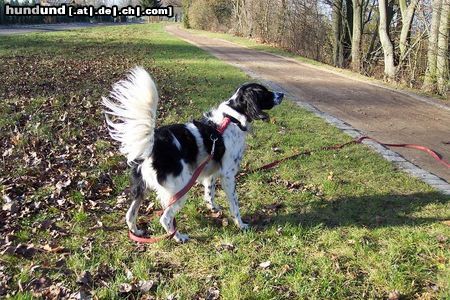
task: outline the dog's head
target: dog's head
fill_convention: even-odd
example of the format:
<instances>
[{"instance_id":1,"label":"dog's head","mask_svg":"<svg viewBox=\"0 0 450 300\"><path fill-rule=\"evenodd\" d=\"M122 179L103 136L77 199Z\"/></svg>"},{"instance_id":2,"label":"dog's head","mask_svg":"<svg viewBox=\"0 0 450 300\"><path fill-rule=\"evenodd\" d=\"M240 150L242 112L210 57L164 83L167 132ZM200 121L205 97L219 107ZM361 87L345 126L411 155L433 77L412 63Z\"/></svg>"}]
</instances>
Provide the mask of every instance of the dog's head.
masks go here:
<instances>
[{"instance_id":1,"label":"dog's head","mask_svg":"<svg viewBox=\"0 0 450 300\"><path fill-rule=\"evenodd\" d=\"M269 116L264 110L268 110L281 103L285 94L278 92L274 92L269 90L263 85L256 83L249 83L241 86L229 100L227 104L236 111L246 116L248 122L255 120L268 120Z\"/></svg>"}]
</instances>

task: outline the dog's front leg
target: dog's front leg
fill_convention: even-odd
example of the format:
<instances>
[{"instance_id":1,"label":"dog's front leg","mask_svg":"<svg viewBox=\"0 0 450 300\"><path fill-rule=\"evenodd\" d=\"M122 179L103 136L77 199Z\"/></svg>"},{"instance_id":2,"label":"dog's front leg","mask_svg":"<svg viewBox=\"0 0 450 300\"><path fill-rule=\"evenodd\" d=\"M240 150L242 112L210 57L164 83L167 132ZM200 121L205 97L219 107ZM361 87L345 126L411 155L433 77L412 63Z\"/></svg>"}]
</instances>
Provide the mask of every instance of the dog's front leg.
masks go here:
<instances>
[{"instance_id":1,"label":"dog's front leg","mask_svg":"<svg viewBox=\"0 0 450 300\"><path fill-rule=\"evenodd\" d=\"M235 188L236 185L235 180L235 175L226 174L222 176L222 186L227 196L229 202L230 210L232 216L235 223L240 229L245 230L250 226L242 221L240 213L238 200Z\"/></svg>"},{"instance_id":2,"label":"dog's front leg","mask_svg":"<svg viewBox=\"0 0 450 300\"><path fill-rule=\"evenodd\" d=\"M163 214L161 215L160 219L160 223L166 231L169 234L173 233L176 229L174 226L174 218L177 212L180 210L187 198L187 195L185 195L174 204L171 206L165 209ZM177 231L174 236L173 238L178 242L179 242L183 243L188 241L190 237L186 234L181 234L181 233ZM164 202L168 204L168 201Z\"/></svg>"}]
</instances>

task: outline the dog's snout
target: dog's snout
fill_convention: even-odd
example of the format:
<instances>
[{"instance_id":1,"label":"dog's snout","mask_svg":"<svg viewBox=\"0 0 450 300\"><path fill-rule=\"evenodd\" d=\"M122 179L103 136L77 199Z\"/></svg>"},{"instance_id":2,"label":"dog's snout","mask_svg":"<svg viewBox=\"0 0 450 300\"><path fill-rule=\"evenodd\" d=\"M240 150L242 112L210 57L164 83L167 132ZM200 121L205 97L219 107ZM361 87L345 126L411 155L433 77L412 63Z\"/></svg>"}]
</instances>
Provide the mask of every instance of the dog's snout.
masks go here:
<instances>
[{"instance_id":1,"label":"dog's snout","mask_svg":"<svg viewBox=\"0 0 450 300\"><path fill-rule=\"evenodd\" d=\"M275 92L274 95L274 101L276 105L278 105L282 102L284 95L284 93L280 92Z\"/></svg>"}]
</instances>

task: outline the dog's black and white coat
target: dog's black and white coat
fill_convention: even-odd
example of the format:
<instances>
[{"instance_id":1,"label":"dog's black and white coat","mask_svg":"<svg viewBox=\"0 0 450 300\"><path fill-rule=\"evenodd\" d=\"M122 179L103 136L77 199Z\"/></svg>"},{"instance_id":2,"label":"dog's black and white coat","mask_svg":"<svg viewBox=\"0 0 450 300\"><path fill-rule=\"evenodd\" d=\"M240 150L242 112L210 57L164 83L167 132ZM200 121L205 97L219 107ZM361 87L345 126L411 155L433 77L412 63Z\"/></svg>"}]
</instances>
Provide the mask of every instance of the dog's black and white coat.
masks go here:
<instances>
[{"instance_id":1,"label":"dog's black and white coat","mask_svg":"<svg viewBox=\"0 0 450 300\"><path fill-rule=\"evenodd\" d=\"M222 186L229 201L231 215L239 228L245 229L249 226L241 219L235 187L235 179L245 148L245 141L250 123L254 120L268 120L268 115L262 110L267 110L281 103L284 94L270 91L262 85L254 83L246 84L239 87L232 97L204 115L203 119L185 124L177 124L155 128L158 98L156 86L149 74L141 67L132 70L126 79L115 84L108 98L103 98L103 105L107 108L106 118L111 136L121 143L120 151L127 157L128 163L132 168L132 203L126 215L126 221L129 228L135 235L143 235L142 231L137 229L136 222L139 207L148 189L155 190L163 208L166 208L171 197L184 187L201 161L212 151L213 139L217 139L213 158L204 169L198 179L205 187L204 199L208 208L214 211L219 209L214 202L215 180L220 176ZM160 219L160 223L169 234L173 232L173 217L183 207L187 194L175 204L166 209ZM225 116L233 120L221 136L217 131ZM188 236L177 232L173 238L180 242L188 241ZM109 116L115 116L113 121Z\"/></svg>"}]
</instances>

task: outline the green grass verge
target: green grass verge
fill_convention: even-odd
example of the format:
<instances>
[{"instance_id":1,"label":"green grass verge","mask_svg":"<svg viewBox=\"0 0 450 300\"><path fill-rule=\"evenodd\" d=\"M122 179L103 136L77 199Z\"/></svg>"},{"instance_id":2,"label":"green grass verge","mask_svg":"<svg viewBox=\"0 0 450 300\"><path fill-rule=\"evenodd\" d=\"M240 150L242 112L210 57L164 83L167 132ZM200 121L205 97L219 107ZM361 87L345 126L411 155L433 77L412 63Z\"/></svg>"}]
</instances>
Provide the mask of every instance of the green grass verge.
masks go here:
<instances>
[{"instance_id":1,"label":"green grass verge","mask_svg":"<svg viewBox=\"0 0 450 300\"><path fill-rule=\"evenodd\" d=\"M0 213L1 248L0 269L0 294L26 300L34 295L88 293L100 299L143 298L213 299L218 295L224 299L274 299L387 298L390 292L397 291L404 298L448 298L450 277L449 265L450 201L425 184L399 171L365 146L355 145L338 152L315 152L310 156L287 162L272 171L253 174L239 180L238 189L243 217L253 226L249 232L240 232L229 222L227 210L222 218L209 214L202 203L201 190L195 187L187 204L178 217L180 231L189 233L192 240L183 246L170 241L141 247L129 241L124 220L127 203L120 203L128 183L128 173L123 157L117 156L117 146L107 135L99 102L101 95L106 95L111 85L133 66L142 65L152 72L161 91L159 124L188 121L232 94L235 88L249 79L244 73L214 58L205 52L164 32L162 24L152 24L21 35L0 38L0 96L2 102L0 130L3 159L0 165L1 187L4 195L21 203L17 214ZM303 149L312 149L350 140L347 136L313 115L287 101L271 112L272 121L268 123L256 122L250 139L242 168L251 168ZM153 280L153 286L148 292L128 291L124 284L136 285L141 280ZM42 250L31 253L20 249L19 243L39 250L48 243L54 252ZM220 206L227 208L224 194L220 189L217 196ZM156 198L151 193L149 203ZM81 275L88 270L91 276Z\"/></svg>"}]
</instances>

